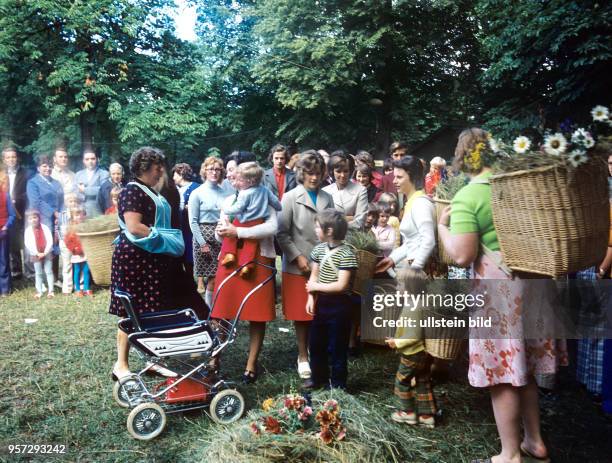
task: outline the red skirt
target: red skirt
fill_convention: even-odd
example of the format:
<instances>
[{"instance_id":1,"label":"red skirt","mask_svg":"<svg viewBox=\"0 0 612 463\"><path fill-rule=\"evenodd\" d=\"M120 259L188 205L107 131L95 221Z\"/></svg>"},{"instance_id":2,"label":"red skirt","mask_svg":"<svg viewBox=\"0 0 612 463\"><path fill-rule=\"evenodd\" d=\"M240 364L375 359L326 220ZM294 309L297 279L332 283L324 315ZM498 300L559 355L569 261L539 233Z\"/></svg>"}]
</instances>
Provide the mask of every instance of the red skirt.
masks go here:
<instances>
[{"instance_id":1,"label":"red skirt","mask_svg":"<svg viewBox=\"0 0 612 463\"><path fill-rule=\"evenodd\" d=\"M307 293L306 288L306 284L308 280L308 276L299 275L283 272L282 277L282 292L283 312L286 319L293 321L312 321L313 317L306 312Z\"/></svg>"},{"instance_id":2,"label":"red skirt","mask_svg":"<svg viewBox=\"0 0 612 463\"><path fill-rule=\"evenodd\" d=\"M233 319L237 311L245 296L257 285L273 274L272 270L256 264L247 278L236 275L226 282L219 294L212 311L212 318ZM240 320L267 322L275 319L275 294L274 290L275 282L274 278L250 296L241 313ZM236 267L228 268L222 265L218 265L215 281L215 295L220 284ZM267 265L274 266L273 260L268 258L260 257L258 252L258 261Z\"/></svg>"}]
</instances>

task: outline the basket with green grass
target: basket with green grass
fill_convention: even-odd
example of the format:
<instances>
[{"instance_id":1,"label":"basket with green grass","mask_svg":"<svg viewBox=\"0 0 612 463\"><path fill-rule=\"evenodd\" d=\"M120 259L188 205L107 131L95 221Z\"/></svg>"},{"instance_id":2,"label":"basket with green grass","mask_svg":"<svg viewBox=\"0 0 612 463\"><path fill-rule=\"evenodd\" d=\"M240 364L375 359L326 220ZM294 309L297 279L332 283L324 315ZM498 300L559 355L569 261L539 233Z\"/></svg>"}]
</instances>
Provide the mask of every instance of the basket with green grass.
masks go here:
<instances>
[{"instance_id":1,"label":"basket with green grass","mask_svg":"<svg viewBox=\"0 0 612 463\"><path fill-rule=\"evenodd\" d=\"M377 240L374 235L368 232L356 231L351 231L346 238L346 243L354 247L358 262L358 268L353 279L352 290L359 295L363 296L367 293L368 283L374 275L376 265L378 261L378 255L380 251Z\"/></svg>"},{"instance_id":2,"label":"basket with green grass","mask_svg":"<svg viewBox=\"0 0 612 463\"><path fill-rule=\"evenodd\" d=\"M466 175L462 174L449 177L446 181L438 184L436 191L436 196L434 200L436 211L436 218L440 217L445 207L449 206L456 193L467 184L469 180ZM443 264L457 266L457 265L452 259L446 251L438 234L437 240L438 260Z\"/></svg>"}]
</instances>

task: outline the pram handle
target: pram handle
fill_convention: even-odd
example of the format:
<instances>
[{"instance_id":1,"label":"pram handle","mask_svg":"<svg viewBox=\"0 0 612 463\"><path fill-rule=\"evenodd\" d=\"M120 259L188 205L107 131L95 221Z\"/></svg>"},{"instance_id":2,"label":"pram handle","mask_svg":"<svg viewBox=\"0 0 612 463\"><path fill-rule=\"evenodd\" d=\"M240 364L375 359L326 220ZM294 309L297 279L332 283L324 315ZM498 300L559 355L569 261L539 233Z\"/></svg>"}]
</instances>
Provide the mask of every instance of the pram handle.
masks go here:
<instances>
[{"instance_id":1,"label":"pram handle","mask_svg":"<svg viewBox=\"0 0 612 463\"><path fill-rule=\"evenodd\" d=\"M242 311L246 303L253 294L270 281L275 278L277 271L275 267L263 263L256 260L253 260L238 267L223 280L219 285L213 300L207 320L210 321L214 306L223 287L230 279L240 272L241 269L248 265L253 264L267 268L271 270L271 275L265 278L262 282L257 285L245 296L240 305L231 325L231 333L234 330L240 317Z\"/></svg>"}]
</instances>

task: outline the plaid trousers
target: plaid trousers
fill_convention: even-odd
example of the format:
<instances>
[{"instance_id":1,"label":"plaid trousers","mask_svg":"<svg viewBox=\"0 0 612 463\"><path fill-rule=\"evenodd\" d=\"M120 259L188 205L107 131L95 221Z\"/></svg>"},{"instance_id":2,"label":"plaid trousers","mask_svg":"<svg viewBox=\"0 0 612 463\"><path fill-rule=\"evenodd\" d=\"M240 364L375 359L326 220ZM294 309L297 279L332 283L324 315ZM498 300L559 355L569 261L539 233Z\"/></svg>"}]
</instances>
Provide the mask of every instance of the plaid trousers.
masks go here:
<instances>
[{"instance_id":1,"label":"plaid trousers","mask_svg":"<svg viewBox=\"0 0 612 463\"><path fill-rule=\"evenodd\" d=\"M598 314L591 314L581 310L580 315L579 324L589 328L591 338L587 338L578 340L577 351L576 379L585 386L591 394L602 394L603 367L604 347L604 339L600 339L593 338L593 334L598 334L601 329L603 338L604 326L598 324ZM596 267L592 267L576 273L576 279L581 280L596 280Z\"/></svg>"},{"instance_id":2,"label":"plaid trousers","mask_svg":"<svg viewBox=\"0 0 612 463\"><path fill-rule=\"evenodd\" d=\"M400 405L400 410L408 412L416 411L418 415L434 415L437 411L431 383L431 377L430 370L432 361L432 357L424 351L408 356L402 354L396 376L395 383L394 394L398 397ZM416 388L411 387L411 380L416 377Z\"/></svg>"}]
</instances>

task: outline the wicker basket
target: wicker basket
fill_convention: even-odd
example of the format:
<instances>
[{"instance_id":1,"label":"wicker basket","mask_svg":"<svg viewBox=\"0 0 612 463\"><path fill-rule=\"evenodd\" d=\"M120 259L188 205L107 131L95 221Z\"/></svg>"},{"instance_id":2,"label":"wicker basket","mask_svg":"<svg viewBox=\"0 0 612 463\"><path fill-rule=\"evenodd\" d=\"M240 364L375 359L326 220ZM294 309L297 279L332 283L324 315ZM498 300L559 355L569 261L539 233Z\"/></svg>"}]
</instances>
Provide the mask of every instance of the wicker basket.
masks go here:
<instances>
[{"instance_id":1,"label":"wicker basket","mask_svg":"<svg viewBox=\"0 0 612 463\"><path fill-rule=\"evenodd\" d=\"M402 313L402 308L395 305L385 305L380 311L376 311L371 307L362 307L361 314L360 337L361 341L371 344L386 346L384 339L388 337L393 338L396 333L396 328L388 326L378 327L374 327L374 318L379 316L383 320L398 320ZM375 280L376 287L374 291L378 294L394 294L397 290L397 284L396 280L387 279Z\"/></svg>"},{"instance_id":2,"label":"wicker basket","mask_svg":"<svg viewBox=\"0 0 612 463\"><path fill-rule=\"evenodd\" d=\"M111 269L113 249L112 243L119 232L119 228L99 232L85 233L78 233L91 273L93 279L96 284L104 286L110 285L111 281Z\"/></svg>"},{"instance_id":3,"label":"wicker basket","mask_svg":"<svg viewBox=\"0 0 612 463\"><path fill-rule=\"evenodd\" d=\"M374 275L378 257L373 253L360 249L356 249L355 251L358 263L358 267L354 277L352 288L352 291L362 296L366 295L369 283Z\"/></svg>"},{"instance_id":4,"label":"wicker basket","mask_svg":"<svg viewBox=\"0 0 612 463\"><path fill-rule=\"evenodd\" d=\"M440 263L448 265L458 266L451 258L446 251L438 233L437 237L437 241L438 259ZM445 207L450 205L451 201L434 198L435 205L436 211L436 221L440 216Z\"/></svg>"},{"instance_id":5,"label":"wicker basket","mask_svg":"<svg viewBox=\"0 0 612 463\"><path fill-rule=\"evenodd\" d=\"M603 164L596 159L570 172L565 167L551 166L497 175L490 177L494 223L505 263L513 270L551 276L555 278L590 267L601 262L606 252L609 234L608 193L606 173Z\"/></svg>"},{"instance_id":6,"label":"wicker basket","mask_svg":"<svg viewBox=\"0 0 612 463\"><path fill-rule=\"evenodd\" d=\"M433 339L425 338L425 350L432 356L440 359L449 360L453 360L458 357L462 350L465 343L465 339L449 339L445 338L441 339Z\"/></svg>"}]
</instances>

